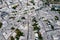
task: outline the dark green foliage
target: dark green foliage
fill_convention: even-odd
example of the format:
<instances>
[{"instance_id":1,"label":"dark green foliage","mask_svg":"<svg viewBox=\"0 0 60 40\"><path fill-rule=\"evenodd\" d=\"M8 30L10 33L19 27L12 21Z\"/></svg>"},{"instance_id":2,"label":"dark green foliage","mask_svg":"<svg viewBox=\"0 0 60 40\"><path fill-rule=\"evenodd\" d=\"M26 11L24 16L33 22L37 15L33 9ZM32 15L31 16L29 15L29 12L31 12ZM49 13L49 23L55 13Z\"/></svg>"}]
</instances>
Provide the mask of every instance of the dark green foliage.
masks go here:
<instances>
[{"instance_id":1,"label":"dark green foliage","mask_svg":"<svg viewBox=\"0 0 60 40\"><path fill-rule=\"evenodd\" d=\"M11 30L14 30L16 28L12 27L11 26Z\"/></svg>"},{"instance_id":2,"label":"dark green foliage","mask_svg":"<svg viewBox=\"0 0 60 40\"><path fill-rule=\"evenodd\" d=\"M10 40L14 40L13 36L9 37L12 39Z\"/></svg>"},{"instance_id":3,"label":"dark green foliage","mask_svg":"<svg viewBox=\"0 0 60 40\"><path fill-rule=\"evenodd\" d=\"M58 16L55 16L55 20L59 20Z\"/></svg>"},{"instance_id":4,"label":"dark green foliage","mask_svg":"<svg viewBox=\"0 0 60 40\"><path fill-rule=\"evenodd\" d=\"M26 14L27 14L27 12L23 13Z\"/></svg>"},{"instance_id":5,"label":"dark green foliage","mask_svg":"<svg viewBox=\"0 0 60 40\"><path fill-rule=\"evenodd\" d=\"M54 30L54 26L52 24L51 26L52 30Z\"/></svg>"},{"instance_id":6,"label":"dark green foliage","mask_svg":"<svg viewBox=\"0 0 60 40\"><path fill-rule=\"evenodd\" d=\"M32 10L36 8L33 7L29 10Z\"/></svg>"},{"instance_id":7,"label":"dark green foliage","mask_svg":"<svg viewBox=\"0 0 60 40\"><path fill-rule=\"evenodd\" d=\"M60 14L60 11L57 12Z\"/></svg>"},{"instance_id":8,"label":"dark green foliage","mask_svg":"<svg viewBox=\"0 0 60 40\"><path fill-rule=\"evenodd\" d=\"M11 17L8 19L15 19L15 17Z\"/></svg>"},{"instance_id":9,"label":"dark green foliage","mask_svg":"<svg viewBox=\"0 0 60 40\"><path fill-rule=\"evenodd\" d=\"M35 18L35 16L32 20L32 22L37 22Z\"/></svg>"},{"instance_id":10,"label":"dark green foliage","mask_svg":"<svg viewBox=\"0 0 60 40\"><path fill-rule=\"evenodd\" d=\"M47 20L43 20L47 22L49 21Z\"/></svg>"},{"instance_id":11,"label":"dark green foliage","mask_svg":"<svg viewBox=\"0 0 60 40\"><path fill-rule=\"evenodd\" d=\"M58 11L60 11L60 9L55 10Z\"/></svg>"},{"instance_id":12,"label":"dark green foliage","mask_svg":"<svg viewBox=\"0 0 60 40\"><path fill-rule=\"evenodd\" d=\"M39 24L35 23L32 25L34 27L33 30L39 30L40 29L37 25Z\"/></svg>"},{"instance_id":13,"label":"dark green foliage","mask_svg":"<svg viewBox=\"0 0 60 40\"><path fill-rule=\"evenodd\" d=\"M12 11L12 13L16 13L18 11Z\"/></svg>"},{"instance_id":14,"label":"dark green foliage","mask_svg":"<svg viewBox=\"0 0 60 40\"><path fill-rule=\"evenodd\" d=\"M39 30L40 28L36 26L35 25L34 30Z\"/></svg>"},{"instance_id":15,"label":"dark green foliage","mask_svg":"<svg viewBox=\"0 0 60 40\"><path fill-rule=\"evenodd\" d=\"M38 25L36 20L35 17L32 19L32 22L36 22L31 26L33 26L33 30L40 30L40 28L36 25Z\"/></svg>"},{"instance_id":16,"label":"dark green foliage","mask_svg":"<svg viewBox=\"0 0 60 40\"><path fill-rule=\"evenodd\" d=\"M14 9L16 9L17 5L15 6L11 7Z\"/></svg>"},{"instance_id":17,"label":"dark green foliage","mask_svg":"<svg viewBox=\"0 0 60 40\"><path fill-rule=\"evenodd\" d=\"M38 32L38 36L39 40L43 40L43 38L41 34L41 33Z\"/></svg>"},{"instance_id":18,"label":"dark green foliage","mask_svg":"<svg viewBox=\"0 0 60 40\"><path fill-rule=\"evenodd\" d=\"M15 36L16 40L19 40L19 37L22 36L23 36L23 32L22 32L18 29L15 30L16 34L16 38Z\"/></svg>"},{"instance_id":19,"label":"dark green foliage","mask_svg":"<svg viewBox=\"0 0 60 40\"><path fill-rule=\"evenodd\" d=\"M35 5L34 0L29 1L34 5Z\"/></svg>"},{"instance_id":20,"label":"dark green foliage","mask_svg":"<svg viewBox=\"0 0 60 40\"><path fill-rule=\"evenodd\" d=\"M2 23L0 21L0 29L2 27Z\"/></svg>"},{"instance_id":21,"label":"dark green foliage","mask_svg":"<svg viewBox=\"0 0 60 40\"><path fill-rule=\"evenodd\" d=\"M23 19L25 19L25 17L20 18Z\"/></svg>"},{"instance_id":22,"label":"dark green foliage","mask_svg":"<svg viewBox=\"0 0 60 40\"><path fill-rule=\"evenodd\" d=\"M15 36L18 37L23 36L23 32L22 32L18 29L15 30L15 31L17 35Z\"/></svg>"},{"instance_id":23,"label":"dark green foliage","mask_svg":"<svg viewBox=\"0 0 60 40\"><path fill-rule=\"evenodd\" d=\"M55 0L53 1L59 2L60 0Z\"/></svg>"},{"instance_id":24,"label":"dark green foliage","mask_svg":"<svg viewBox=\"0 0 60 40\"><path fill-rule=\"evenodd\" d=\"M19 37L16 36L16 40L19 40Z\"/></svg>"},{"instance_id":25,"label":"dark green foliage","mask_svg":"<svg viewBox=\"0 0 60 40\"><path fill-rule=\"evenodd\" d=\"M35 23L31 26L37 26L39 24Z\"/></svg>"},{"instance_id":26,"label":"dark green foliage","mask_svg":"<svg viewBox=\"0 0 60 40\"><path fill-rule=\"evenodd\" d=\"M16 21L19 22L21 22L21 20Z\"/></svg>"},{"instance_id":27,"label":"dark green foliage","mask_svg":"<svg viewBox=\"0 0 60 40\"><path fill-rule=\"evenodd\" d=\"M52 6L51 11L55 11L55 8L53 7Z\"/></svg>"},{"instance_id":28,"label":"dark green foliage","mask_svg":"<svg viewBox=\"0 0 60 40\"><path fill-rule=\"evenodd\" d=\"M30 6L29 2L28 4L27 2L27 6Z\"/></svg>"}]
</instances>

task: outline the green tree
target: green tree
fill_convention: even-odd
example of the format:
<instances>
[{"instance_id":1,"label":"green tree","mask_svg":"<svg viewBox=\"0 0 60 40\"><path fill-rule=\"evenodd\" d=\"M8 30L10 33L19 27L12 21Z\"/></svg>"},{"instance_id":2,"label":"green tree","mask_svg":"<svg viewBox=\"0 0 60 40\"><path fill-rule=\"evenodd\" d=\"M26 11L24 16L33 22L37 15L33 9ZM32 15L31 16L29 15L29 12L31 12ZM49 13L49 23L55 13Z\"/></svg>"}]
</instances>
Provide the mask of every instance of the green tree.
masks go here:
<instances>
[{"instance_id":1,"label":"green tree","mask_svg":"<svg viewBox=\"0 0 60 40\"><path fill-rule=\"evenodd\" d=\"M18 29L15 30L15 31L17 35L15 36L18 37L23 36L23 32L22 32Z\"/></svg>"},{"instance_id":2,"label":"green tree","mask_svg":"<svg viewBox=\"0 0 60 40\"><path fill-rule=\"evenodd\" d=\"M39 40L43 40L43 38L40 32L38 32L38 36Z\"/></svg>"},{"instance_id":3,"label":"green tree","mask_svg":"<svg viewBox=\"0 0 60 40\"><path fill-rule=\"evenodd\" d=\"M52 24L51 26L52 30L54 30L54 26Z\"/></svg>"},{"instance_id":4,"label":"green tree","mask_svg":"<svg viewBox=\"0 0 60 40\"><path fill-rule=\"evenodd\" d=\"M55 20L59 20L58 16L55 16Z\"/></svg>"},{"instance_id":5,"label":"green tree","mask_svg":"<svg viewBox=\"0 0 60 40\"><path fill-rule=\"evenodd\" d=\"M34 0L29 1L34 5L35 5Z\"/></svg>"},{"instance_id":6,"label":"green tree","mask_svg":"<svg viewBox=\"0 0 60 40\"><path fill-rule=\"evenodd\" d=\"M0 22L0 29L2 26L2 22Z\"/></svg>"},{"instance_id":7,"label":"green tree","mask_svg":"<svg viewBox=\"0 0 60 40\"><path fill-rule=\"evenodd\" d=\"M9 37L12 39L10 40L14 40L13 36Z\"/></svg>"},{"instance_id":8,"label":"green tree","mask_svg":"<svg viewBox=\"0 0 60 40\"><path fill-rule=\"evenodd\" d=\"M23 19L25 19L25 17L20 18Z\"/></svg>"},{"instance_id":9,"label":"green tree","mask_svg":"<svg viewBox=\"0 0 60 40\"><path fill-rule=\"evenodd\" d=\"M16 28L12 27L11 26L11 30L14 30Z\"/></svg>"},{"instance_id":10,"label":"green tree","mask_svg":"<svg viewBox=\"0 0 60 40\"><path fill-rule=\"evenodd\" d=\"M52 6L51 11L55 11L55 8L53 7Z\"/></svg>"}]
</instances>

